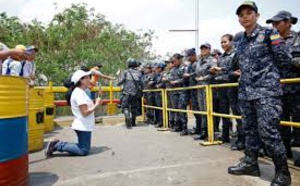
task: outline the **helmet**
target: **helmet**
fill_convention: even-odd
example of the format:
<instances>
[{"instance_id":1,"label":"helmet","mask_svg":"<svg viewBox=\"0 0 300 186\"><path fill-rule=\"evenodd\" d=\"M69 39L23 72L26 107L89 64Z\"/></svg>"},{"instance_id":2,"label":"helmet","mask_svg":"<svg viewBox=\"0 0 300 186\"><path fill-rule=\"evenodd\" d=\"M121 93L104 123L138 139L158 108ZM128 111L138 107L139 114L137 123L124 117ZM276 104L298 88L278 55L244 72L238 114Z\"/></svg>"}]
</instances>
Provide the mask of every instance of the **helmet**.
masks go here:
<instances>
[{"instance_id":1,"label":"helmet","mask_svg":"<svg viewBox=\"0 0 300 186\"><path fill-rule=\"evenodd\" d=\"M132 58L130 58L126 61L128 68L133 68L138 67L140 63L136 60Z\"/></svg>"}]
</instances>

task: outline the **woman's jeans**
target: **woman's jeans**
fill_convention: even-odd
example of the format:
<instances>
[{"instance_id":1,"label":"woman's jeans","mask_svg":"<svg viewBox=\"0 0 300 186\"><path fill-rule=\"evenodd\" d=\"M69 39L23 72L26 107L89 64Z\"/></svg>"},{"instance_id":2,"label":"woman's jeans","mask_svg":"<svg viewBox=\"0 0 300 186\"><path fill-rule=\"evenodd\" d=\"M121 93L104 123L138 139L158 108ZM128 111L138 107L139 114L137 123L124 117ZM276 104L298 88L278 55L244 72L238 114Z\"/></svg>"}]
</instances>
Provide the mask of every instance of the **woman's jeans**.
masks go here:
<instances>
[{"instance_id":1,"label":"woman's jeans","mask_svg":"<svg viewBox=\"0 0 300 186\"><path fill-rule=\"evenodd\" d=\"M63 152L67 152L73 155L81 156L85 156L88 155L91 145L91 132L86 131L82 131L74 130L76 132L78 139L78 143L61 142L61 141L56 144L54 148L56 151Z\"/></svg>"}]
</instances>

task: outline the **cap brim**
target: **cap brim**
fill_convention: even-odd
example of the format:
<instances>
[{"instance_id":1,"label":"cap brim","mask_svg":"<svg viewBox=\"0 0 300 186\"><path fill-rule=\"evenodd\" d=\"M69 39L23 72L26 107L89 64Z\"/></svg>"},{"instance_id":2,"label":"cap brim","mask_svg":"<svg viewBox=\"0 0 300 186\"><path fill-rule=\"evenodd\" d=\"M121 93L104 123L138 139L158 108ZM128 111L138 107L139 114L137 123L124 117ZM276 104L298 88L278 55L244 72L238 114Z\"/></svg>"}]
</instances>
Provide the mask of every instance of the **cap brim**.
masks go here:
<instances>
[{"instance_id":1,"label":"cap brim","mask_svg":"<svg viewBox=\"0 0 300 186\"><path fill-rule=\"evenodd\" d=\"M242 4L244 5L240 5L237 10L236 13L236 15L239 15L242 9L247 7L252 9L252 10L256 12L255 8L250 5Z\"/></svg>"},{"instance_id":2,"label":"cap brim","mask_svg":"<svg viewBox=\"0 0 300 186\"><path fill-rule=\"evenodd\" d=\"M272 18L267 20L266 23L269 24L275 22L279 22L277 21L285 20L283 18L275 17Z\"/></svg>"},{"instance_id":3,"label":"cap brim","mask_svg":"<svg viewBox=\"0 0 300 186\"><path fill-rule=\"evenodd\" d=\"M292 24L296 24L298 22L298 18L294 17L291 17L291 22Z\"/></svg>"}]
</instances>

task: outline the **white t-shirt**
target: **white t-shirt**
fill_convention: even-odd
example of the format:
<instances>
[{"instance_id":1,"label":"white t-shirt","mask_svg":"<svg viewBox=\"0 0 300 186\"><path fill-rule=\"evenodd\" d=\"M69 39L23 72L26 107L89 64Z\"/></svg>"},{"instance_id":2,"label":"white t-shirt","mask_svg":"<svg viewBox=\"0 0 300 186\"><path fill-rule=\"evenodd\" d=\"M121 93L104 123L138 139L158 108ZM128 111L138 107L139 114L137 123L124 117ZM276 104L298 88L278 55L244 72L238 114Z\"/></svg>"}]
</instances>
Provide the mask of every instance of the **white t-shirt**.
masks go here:
<instances>
[{"instance_id":1,"label":"white t-shirt","mask_svg":"<svg viewBox=\"0 0 300 186\"><path fill-rule=\"evenodd\" d=\"M85 91L80 88L76 87L73 92L71 96L71 101L70 99L72 113L75 117L75 118L72 124L72 129L82 131L93 131L95 126L95 118L94 113L91 114L85 117L82 114L79 107L81 105L87 105L88 109L94 106L94 103L86 93Z\"/></svg>"},{"instance_id":2,"label":"white t-shirt","mask_svg":"<svg viewBox=\"0 0 300 186\"><path fill-rule=\"evenodd\" d=\"M12 59L6 59L2 65L2 75L6 75L7 68L11 69L10 70L10 74L9 75L15 76L19 76L21 72L22 68L22 65L20 61L18 61L14 60L9 63L8 62Z\"/></svg>"}]
</instances>

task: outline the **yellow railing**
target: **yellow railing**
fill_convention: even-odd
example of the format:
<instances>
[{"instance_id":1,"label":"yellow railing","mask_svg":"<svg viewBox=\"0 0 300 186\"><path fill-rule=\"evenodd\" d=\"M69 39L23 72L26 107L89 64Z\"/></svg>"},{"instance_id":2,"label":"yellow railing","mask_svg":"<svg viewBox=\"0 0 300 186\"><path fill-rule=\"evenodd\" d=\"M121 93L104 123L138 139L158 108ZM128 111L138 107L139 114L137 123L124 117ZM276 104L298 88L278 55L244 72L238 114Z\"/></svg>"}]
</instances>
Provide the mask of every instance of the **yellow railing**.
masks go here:
<instances>
[{"instance_id":1,"label":"yellow railing","mask_svg":"<svg viewBox=\"0 0 300 186\"><path fill-rule=\"evenodd\" d=\"M158 107L149 105L145 105L144 102L144 95L142 98L142 117L145 122L145 113L144 108L148 108L160 110L162 111L163 127L160 129L158 130L166 130L168 128L167 123L168 125L167 117L166 108L164 104L164 103L168 102L166 101L167 97L165 95L165 90L163 89L156 89L152 90L146 90L142 91L145 93L150 92L159 92L161 93L162 101L162 107Z\"/></svg>"},{"instance_id":2,"label":"yellow railing","mask_svg":"<svg viewBox=\"0 0 300 186\"><path fill-rule=\"evenodd\" d=\"M213 117L221 117L235 119L241 119L241 116L213 112L213 89L228 88L237 87L239 83L228 83L224 84L219 84L205 85L188 87L176 88L160 89L150 90L146 90L143 92L162 92L163 103L162 107L158 107L146 105L145 106L142 100L142 107L145 108L159 109L164 111L163 114L163 123L164 121L163 129L168 130L168 116L167 112L177 112L197 114L205 115L207 116L208 138L206 142L201 142L202 145L210 145L219 144L223 143L219 141L215 141L214 136L214 128ZM168 108L168 98L167 93L172 91L187 90L194 90L196 89L204 89L206 94L206 111L201 111L187 110ZM281 121L280 124L284 126L289 126L300 127L300 122L285 121ZM300 78L296 78L294 79L287 79L281 80L282 85L283 84L300 83ZM144 108L142 114L145 119Z\"/></svg>"}]
</instances>

